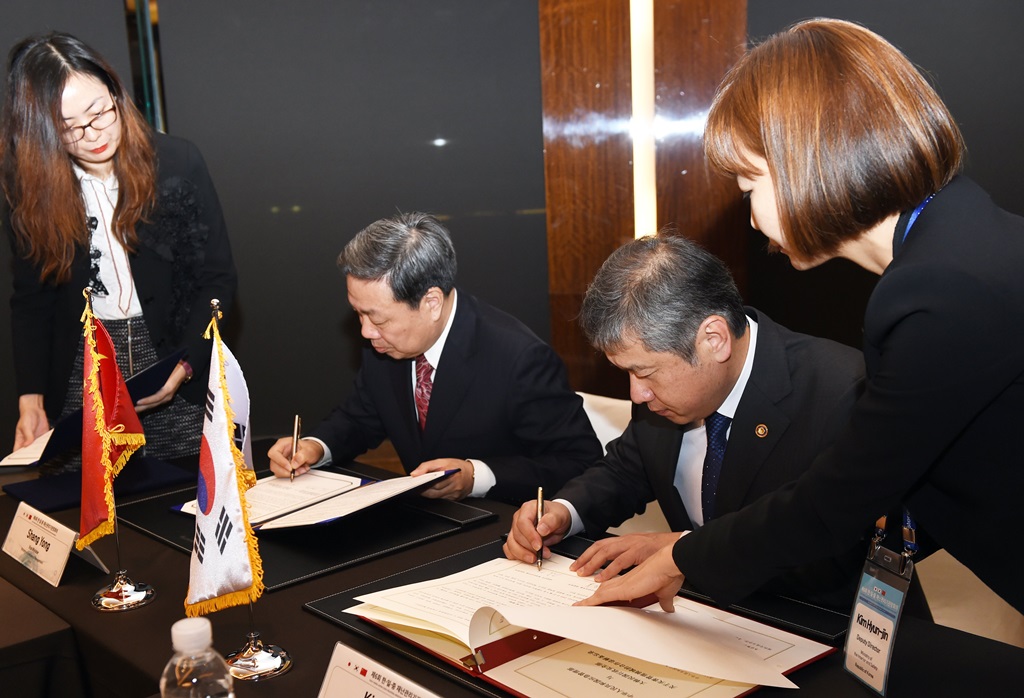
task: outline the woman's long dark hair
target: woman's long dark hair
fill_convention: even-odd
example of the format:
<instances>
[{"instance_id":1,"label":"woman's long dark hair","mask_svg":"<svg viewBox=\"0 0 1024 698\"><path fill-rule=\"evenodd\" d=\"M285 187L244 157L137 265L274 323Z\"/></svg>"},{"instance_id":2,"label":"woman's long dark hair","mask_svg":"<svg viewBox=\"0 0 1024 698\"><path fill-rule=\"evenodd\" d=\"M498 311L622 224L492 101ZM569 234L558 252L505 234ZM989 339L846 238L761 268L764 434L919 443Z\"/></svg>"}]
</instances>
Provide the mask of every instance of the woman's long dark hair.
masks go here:
<instances>
[{"instance_id":1,"label":"woman's long dark hair","mask_svg":"<svg viewBox=\"0 0 1024 698\"><path fill-rule=\"evenodd\" d=\"M24 39L9 52L7 92L0 128L0 180L11 211L11 222L19 253L38 267L42 281L67 282L77 246L88 246L85 207L79 182L73 170L71 158L60 138L64 129L61 95L69 79L75 75L94 77L109 89L120 122L121 141L112 163L119 186L119 196L111 229L130 252L137 247L136 224L147 216L156 199L156 164L151 128L133 104L117 74L99 54L71 34L53 33Z\"/></svg>"}]
</instances>

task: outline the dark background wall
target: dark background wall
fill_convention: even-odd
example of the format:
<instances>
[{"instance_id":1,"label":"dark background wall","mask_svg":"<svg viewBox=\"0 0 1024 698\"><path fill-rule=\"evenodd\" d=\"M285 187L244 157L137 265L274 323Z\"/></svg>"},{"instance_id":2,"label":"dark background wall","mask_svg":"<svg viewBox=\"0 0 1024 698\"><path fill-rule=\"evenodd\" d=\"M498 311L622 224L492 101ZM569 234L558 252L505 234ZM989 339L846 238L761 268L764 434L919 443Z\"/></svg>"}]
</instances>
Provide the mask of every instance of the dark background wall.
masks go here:
<instances>
[{"instance_id":1,"label":"dark background wall","mask_svg":"<svg viewBox=\"0 0 1024 698\"><path fill-rule=\"evenodd\" d=\"M222 200L240 271L239 304L228 323L228 338L248 377L256 435L284 433L297 410L312 424L346 391L354 375L360 342L333 258L363 225L397 210L427 209L444 217L452 230L460 260L460 281L467 289L522 318L543 338L549 336L537 6L525 0L354 0L278 3L267 0L166 0L158 5L168 132L196 141L205 155ZM1015 119L1022 111L1024 50L1016 35L1024 19L1024 6L1008 0L968 3L945 0L849 3L838 0L749 0L749 35L756 40L806 16L828 15L861 21L890 39L930 73L963 128L970 150L968 170L1006 207L1021 213L1019 162L1024 162L1024 139ZM790 326L859 345L862 309L874 278L841 261L811 272L794 272L784 258L765 256L760 236L749 232L750 262L749 301ZM0 51L25 34L57 27L78 35L104 52L127 81L130 61L123 4L117 0L91 1L88 13L74 0L5 0L0 35ZM0 342L0 451L11 438L16 416L9 338ZM10 289L7 245L0 245L0 289ZM0 302L0 327L9 328L9 306Z\"/></svg>"},{"instance_id":2,"label":"dark background wall","mask_svg":"<svg viewBox=\"0 0 1024 698\"><path fill-rule=\"evenodd\" d=\"M256 434L286 432L296 411L312 426L350 389L361 342L334 259L346 242L366 224L397 211L426 210L443 217L451 230L460 262L459 285L521 318L543 338L548 336L547 288L537 7L517 0L356 0L286 3L269 0L176 0L160 3L160 36L168 131L195 141L207 159L228 220L241 281L232 345L248 378L253 407L252 425Z\"/></svg>"}]
</instances>

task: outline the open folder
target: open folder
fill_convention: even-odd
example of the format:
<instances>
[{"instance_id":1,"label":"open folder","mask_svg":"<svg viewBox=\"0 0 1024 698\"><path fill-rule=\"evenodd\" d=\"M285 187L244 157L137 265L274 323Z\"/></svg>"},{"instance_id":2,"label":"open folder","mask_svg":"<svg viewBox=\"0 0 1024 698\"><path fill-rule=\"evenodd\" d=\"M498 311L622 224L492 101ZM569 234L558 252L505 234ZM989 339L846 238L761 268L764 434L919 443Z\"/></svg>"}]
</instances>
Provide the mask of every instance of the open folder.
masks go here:
<instances>
[{"instance_id":1,"label":"open folder","mask_svg":"<svg viewBox=\"0 0 1024 698\"><path fill-rule=\"evenodd\" d=\"M81 448L83 419L81 407L60 419L53 429L42 435L30 444L12 453L0 461L0 466L25 466L39 464L73 450ZM159 391L167 381L177 364L185 356L186 352L183 348L167 356L125 380L131 399L136 402Z\"/></svg>"},{"instance_id":2,"label":"open folder","mask_svg":"<svg viewBox=\"0 0 1024 698\"><path fill-rule=\"evenodd\" d=\"M535 566L501 558L492 559L447 576L352 596L359 604L342 609L460 669L513 694L535 698L595 694L600 689L615 695L654 696L667 695L740 696L761 685L796 687L784 674L835 651L828 646L710 606L677 597L675 614L665 614L657 604L643 609L623 607L573 607L572 602L590 596L597 584L568 570L571 560L555 554L539 571ZM312 610L334 616L327 599L306 605Z\"/></svg>"},{"instance_id":3,"label":"open folder","mask_svg":"<svg viewBox=\"0 0 1024 698\"><path fill-rule=\"evenodd\" d=\"M270 476L262 478L245 493L250 525L257 530L265 530L322 524L330 522L408 492L420 491L451 475L457 471L438 471L416 476L397 477L384 480L374 480L353 475L322 470L311 470L293 479ZM198 501L192 500L181 506L181 512L195 515Z\"/></svg>"}]
</instances>

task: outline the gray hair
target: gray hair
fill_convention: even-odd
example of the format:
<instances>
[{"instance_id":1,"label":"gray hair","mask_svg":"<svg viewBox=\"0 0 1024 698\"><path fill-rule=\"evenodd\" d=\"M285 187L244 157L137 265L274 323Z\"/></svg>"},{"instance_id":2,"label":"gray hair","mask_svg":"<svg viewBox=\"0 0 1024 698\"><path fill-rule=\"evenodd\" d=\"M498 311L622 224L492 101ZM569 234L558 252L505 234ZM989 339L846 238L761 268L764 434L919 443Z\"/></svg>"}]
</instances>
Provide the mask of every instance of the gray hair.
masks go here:
<instances>
[{"instance_id":1,"label":"gray hair","mask_svg":"<svg viewBox=\"0 0 1024 698\"><path fill-rule=\"evenodd\" d=\"M586 292L579 317L580 325L588 340L598 350L608 353L621 350L627 342L639 341L646 351L671 353L680 357L692 365L695 360L696 335L701 323L712 314L724 317L734 338L742 336L746 329L747 321L740 294L728 270L720 260L696 244L678 235L663 233L630 241L612 253L599 270Z\"/></svg>"},{"instance_id":2,"label":"gray hair","mask_svg":"<svg viewBox=\"0 0 1024 698\"><path fill-rule=\"evenodd\" d=\"M336 261L343 274L365 281L387 281L395 301L404 302L415 309L429 289L436 286L447 296L454 287L457 268L455 251L448 230L434 217L426 213L412 212L378 220L360 231L345 247Z\"/></svg>"}]
</instances>

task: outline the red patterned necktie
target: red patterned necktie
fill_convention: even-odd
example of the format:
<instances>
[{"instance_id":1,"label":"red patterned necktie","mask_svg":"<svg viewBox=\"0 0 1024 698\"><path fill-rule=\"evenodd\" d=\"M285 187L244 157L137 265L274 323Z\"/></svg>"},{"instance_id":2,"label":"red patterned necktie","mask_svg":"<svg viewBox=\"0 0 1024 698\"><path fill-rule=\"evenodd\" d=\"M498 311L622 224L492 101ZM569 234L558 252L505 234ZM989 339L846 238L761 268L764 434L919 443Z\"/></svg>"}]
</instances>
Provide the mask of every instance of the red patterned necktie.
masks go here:
<instances>
[{"instance_id":1,"label":"red patterned necktie","mask_svg":"<svg viewBox=\"0 0 1024 698\"><path fill-rule=\"evenodd\" d=\"M429 402L432 389L432 383L431 374L433 369L423 354L416 357L416 373L417 379L414 391L415 402L418 414L419 424L422 431L425 427Z\"/></svg>"}]
</instances>

